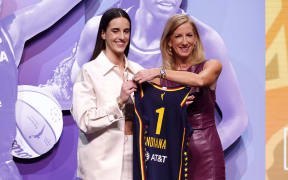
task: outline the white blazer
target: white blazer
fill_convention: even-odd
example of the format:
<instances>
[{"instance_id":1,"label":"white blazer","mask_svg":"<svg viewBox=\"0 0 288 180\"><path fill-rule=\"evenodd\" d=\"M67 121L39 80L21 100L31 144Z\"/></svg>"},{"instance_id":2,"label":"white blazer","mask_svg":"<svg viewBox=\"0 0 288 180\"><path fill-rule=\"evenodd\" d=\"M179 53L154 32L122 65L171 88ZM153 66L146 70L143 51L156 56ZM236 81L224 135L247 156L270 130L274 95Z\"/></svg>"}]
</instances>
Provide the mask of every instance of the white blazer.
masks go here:
<instances>
[{"instance_id":1,"label":"white blazer","mask_svg":"<svg viewBox=\"0 0 288 180\"><path fill-rule=\"evenodd\" d=\"M98 57L94 60L84 64L73 88L73 97L72 114L80 130L78 144L78 150L77 154L78 158L78 165L77 176L85 180L120 180L121 176L124 142L124 138L125 122L122 111L119 108L116 100L120 93L123 81L121 77L119 67L111 62L102 51ZM130 61L125 58L125 68L124 75L130 80L134 74L143 69L140 65Z\"/></svg>"}]
</instances>

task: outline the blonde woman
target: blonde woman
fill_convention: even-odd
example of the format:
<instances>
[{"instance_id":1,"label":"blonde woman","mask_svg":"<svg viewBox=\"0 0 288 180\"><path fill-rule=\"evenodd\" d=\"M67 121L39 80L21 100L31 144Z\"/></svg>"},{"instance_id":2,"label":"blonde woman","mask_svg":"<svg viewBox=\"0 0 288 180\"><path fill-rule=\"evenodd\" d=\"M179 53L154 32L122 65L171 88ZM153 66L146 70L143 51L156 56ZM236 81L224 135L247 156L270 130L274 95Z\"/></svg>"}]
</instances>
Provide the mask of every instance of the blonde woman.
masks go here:
<instances>
[{"instance_id":1,"label":"blonde woman","mask_svg":"<svg viewBox=\"0 0 288 180\"><path fill-rule=\"evenodd\" d=\"M200 39L198 31L195 25L187 15L174 15L168 20L161 38L161 44L160 46L164 65L160 68L156 68L140 71L135 75L134 80L139 83L152 80L156 83L159 83L163 86L174 86L178 84L183 84L192 87L192 93L195 97L194 102L188 106L187 112L188 116L188 120L193 130L189 146L189 179L200 180L225 180L225 169L224 154L222 148L220 139L217 131L214 117L214 113L216 97L215 95L217 80L222 70L222 66L220 61L214 59L204 60L204 53L202 43Z\"/></svg>"}]
</instances>

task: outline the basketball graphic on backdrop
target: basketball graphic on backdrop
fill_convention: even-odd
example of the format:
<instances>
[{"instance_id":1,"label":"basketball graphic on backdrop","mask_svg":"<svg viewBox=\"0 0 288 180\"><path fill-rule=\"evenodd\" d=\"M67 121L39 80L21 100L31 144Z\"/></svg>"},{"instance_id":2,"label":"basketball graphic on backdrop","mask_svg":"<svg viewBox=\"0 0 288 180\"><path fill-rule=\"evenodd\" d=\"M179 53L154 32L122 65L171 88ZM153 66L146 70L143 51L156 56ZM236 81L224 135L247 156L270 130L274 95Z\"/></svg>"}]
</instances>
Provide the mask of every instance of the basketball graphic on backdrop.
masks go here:
<instances>
[{"instance_id":1,"label":"basketball graphic on backdrop","mask_svg":"<svg viewBox=\"0 0 288 180\"><path fill-rule=\"evenodd\" d=\"M12 146L11 154L16 157L21 158L33 158L38 157L52 149L59 139L61 135L63 127L63 123L62 114L61 108L57 101L54 97L44 90L40 88L35 86L22 85L18 87L18 98L16 104L16 135L15 140Z\"/></svg>"}]
</instances>

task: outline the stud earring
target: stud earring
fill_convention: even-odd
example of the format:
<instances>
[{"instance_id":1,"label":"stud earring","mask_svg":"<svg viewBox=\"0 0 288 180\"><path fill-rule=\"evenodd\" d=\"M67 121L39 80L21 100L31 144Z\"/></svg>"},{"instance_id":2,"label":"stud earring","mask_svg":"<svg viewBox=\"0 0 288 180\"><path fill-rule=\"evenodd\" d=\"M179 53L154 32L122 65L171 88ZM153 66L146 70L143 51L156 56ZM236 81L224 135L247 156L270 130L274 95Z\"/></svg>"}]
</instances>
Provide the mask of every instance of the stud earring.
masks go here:
<instances>
[{"instance_id":1,"label":"stud earring","mask_svg":"<svg viewBox=\"0 0 288 180\"><path fill-rule=\"evenodd\" d=\"M198 47L197 46L197 42L194 43L194 48Z\"/></svg>"}]
</instances>

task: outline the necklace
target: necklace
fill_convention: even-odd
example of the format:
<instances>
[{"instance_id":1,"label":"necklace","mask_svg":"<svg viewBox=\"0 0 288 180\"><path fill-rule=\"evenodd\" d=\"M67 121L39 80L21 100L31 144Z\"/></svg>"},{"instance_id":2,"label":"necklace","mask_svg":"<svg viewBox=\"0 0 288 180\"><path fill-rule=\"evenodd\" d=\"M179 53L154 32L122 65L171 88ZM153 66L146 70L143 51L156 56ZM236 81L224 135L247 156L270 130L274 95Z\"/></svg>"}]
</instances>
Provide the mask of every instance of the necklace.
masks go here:
<instances>
[{"instance_id":1,"label":"necklace","mask_svg":"<svg viewBox=\"0 0 288 180\"><path fill-rule=\"evenodd\" d=\"M181 71L186 70L190 67L190 64L177 64L176 67L177 65L177 70L181 70L179 71L183 70Z\"/></svg>"}]
</instances>

